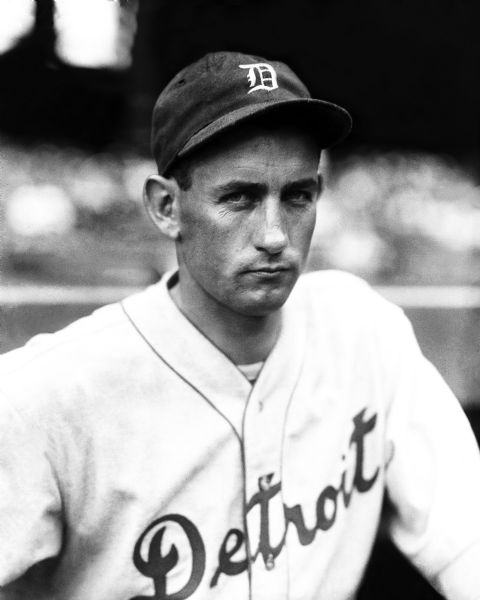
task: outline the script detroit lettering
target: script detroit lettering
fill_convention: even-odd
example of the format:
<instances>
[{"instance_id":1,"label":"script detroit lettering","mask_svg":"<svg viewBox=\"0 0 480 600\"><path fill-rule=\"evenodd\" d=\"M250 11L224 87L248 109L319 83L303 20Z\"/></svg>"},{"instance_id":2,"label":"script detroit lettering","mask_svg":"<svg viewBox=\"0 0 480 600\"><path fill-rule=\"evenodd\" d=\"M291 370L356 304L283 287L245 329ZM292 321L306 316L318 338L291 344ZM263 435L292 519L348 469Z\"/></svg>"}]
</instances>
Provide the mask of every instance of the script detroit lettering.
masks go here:
<instances>
[{"instance_id":1,"label":"script detroit lettering","mask_svg":"<svg viewBox=\"0 0 480 600\"><path fill-rule=\"evenodd\" d=\"M134 548L133 561L139 572L153 580L154 596L137 596L129 600L184 600L192 595L200 584L204 576L206 557L205 545L198 528L194 523L182 515L170 514L156 520L148 526L139 538ZM252 496L247 505L247 512L258 506L260 510L260 531L258 545L250 560L255 561L260 555L265 562L276 558L284 547L288 529L292 525L296 528L300 545L310 545L319 531L328 531L335 523L339 501L348 509L354 492L366 493L374 486L379 473L379 467L370 475L364 473L365 437L375 428L377 417L376 413L369 419L364 418L367 409L363 409L353 419L353 430L349 442L349 447L354 449L353 476L350 472L351 485L347 484L348 468L342 472L339 486L327 485L320 493L316 502L316 521L314 526L309 529L306 525L301 505L288 506L284 504L285 527L281 541L274 546L271 545L269 533L269 503L281 491L281 482L264 489L259 484L259 491ZM248 566L247 557L235 561L235 557L240 550L245 551L245 533L234 527L227 532L218 552L218 566L209 583L210 587L215 587L221 575L234 576L246 571ZM167 587L168 574L179 561L179 550L172 544L166 551L162 542L166 530L171 525L183 531L191 562L191 572L188 580L182 589L170 592Z\"/></svg>"}]
</instances>

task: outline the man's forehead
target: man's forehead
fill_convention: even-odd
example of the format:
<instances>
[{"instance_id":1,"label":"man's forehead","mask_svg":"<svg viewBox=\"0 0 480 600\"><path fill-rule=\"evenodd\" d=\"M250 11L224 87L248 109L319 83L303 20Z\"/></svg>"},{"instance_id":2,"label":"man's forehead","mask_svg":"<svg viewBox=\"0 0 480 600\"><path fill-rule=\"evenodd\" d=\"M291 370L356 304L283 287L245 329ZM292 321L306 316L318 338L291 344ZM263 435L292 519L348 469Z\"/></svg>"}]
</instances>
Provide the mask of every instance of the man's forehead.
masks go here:
<instances>
[{"instance_id":1,"label":"man's forehead","mask_svg":"<svg viewBox=\"0 0 480 600\"><path fill-rule=\"evenodd\" d=\"M263 161L254 155L249 158L239 159L230 158L223 161L218 161L212 164L200 165L194 172L193 183L202 187L207 186L213 189L219 189L228 186L233 187L251 183L266 186L283 187L298 182L316 180L318 171L318 161L313 160L309 161L295 160L283 161L270 157Z\"/></svg>"}]
</instances>

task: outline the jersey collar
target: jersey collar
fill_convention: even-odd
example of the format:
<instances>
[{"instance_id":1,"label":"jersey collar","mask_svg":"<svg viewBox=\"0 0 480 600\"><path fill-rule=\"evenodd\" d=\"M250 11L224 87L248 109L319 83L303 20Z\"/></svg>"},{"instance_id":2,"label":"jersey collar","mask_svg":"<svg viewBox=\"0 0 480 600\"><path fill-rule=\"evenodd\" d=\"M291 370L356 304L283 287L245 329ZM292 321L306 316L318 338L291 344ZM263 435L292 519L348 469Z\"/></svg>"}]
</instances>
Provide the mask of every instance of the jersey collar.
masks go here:
<instances>
[{"instance_id":1,"label":"jersey collar","mask_svg":"<svg viewBox=\"0 0 480 600\"><path fill-rule=\"evenodd\" d=\"M262 370L253 388L235 364L183 315L174 302L168 290L172 278L177 277L177 271L170 271L163 276L160 282L135 295L128 298L122 302L123 308L134 326L154 353L175 373L197 392L230 423L238 436L242 437L242 424L247 406L254 402L262 403L275 402L285 410L300 373L305 348L306 326L298 305L298 298L290 298L282 310L282 327L279 337Z\"/></svg>"}]
</instances>

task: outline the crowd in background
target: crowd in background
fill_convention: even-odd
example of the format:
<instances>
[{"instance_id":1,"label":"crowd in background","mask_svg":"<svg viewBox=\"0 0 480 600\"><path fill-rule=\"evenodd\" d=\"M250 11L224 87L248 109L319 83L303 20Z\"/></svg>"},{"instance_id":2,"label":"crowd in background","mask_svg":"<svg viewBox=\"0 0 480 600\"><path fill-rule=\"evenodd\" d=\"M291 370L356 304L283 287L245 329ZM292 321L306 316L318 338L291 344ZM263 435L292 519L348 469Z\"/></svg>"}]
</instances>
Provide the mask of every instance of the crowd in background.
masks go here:
<instances>
[{"instance_id":1,"label":"crowd in background","mask_svg":"<svg viewBox=\"0 0 480 600\"><path fill-rule=\"evenodd\" d=\"M158 234L145 215L142 204L142 189L145 178L156 170L153 161L117 148L100 154L90 154L79 149L44 145L21 147L4 141L0 149L2 157L2 191L0 205L2 216L2 277L7 281L86 283L146 284L174 263L173 250ZM480 190L459 167L436 156L392 154L352 156L330 168L327 155L324 160L326 188L318 204L318 216L309 268L341 268L363 276L375 283L454 284L479 284L480 278Z\"/></svg>"}]
</instances>

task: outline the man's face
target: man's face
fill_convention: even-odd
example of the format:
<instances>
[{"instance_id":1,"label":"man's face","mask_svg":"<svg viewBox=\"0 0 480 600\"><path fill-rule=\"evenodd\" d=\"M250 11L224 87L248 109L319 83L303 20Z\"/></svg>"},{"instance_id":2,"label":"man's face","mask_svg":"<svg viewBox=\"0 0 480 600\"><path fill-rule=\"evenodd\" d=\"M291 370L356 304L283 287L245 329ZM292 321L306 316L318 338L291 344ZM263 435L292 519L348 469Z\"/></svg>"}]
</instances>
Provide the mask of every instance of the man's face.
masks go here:
<instances>
[{"instance_id":1,"label":"man's face","mask_svg":"<svg viewBox=\"0 0 480 600\"><path fill-rule=\"evenodd\" d=\"M195 294L202 294L202 303L214 305L218 303L237 314L253 316L265 316L280 308L288 297L306 261L314 228L318 190L318 175L319 149L310 136L295 130L263 131L257 130L229 137L215 148L201 154L195 162L192 173L192 184L189 190L181 191L178 204L180 237L177 243L180 277L188 277Z\"/></svg>"}]
</instances>

